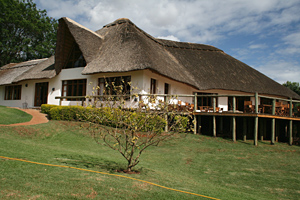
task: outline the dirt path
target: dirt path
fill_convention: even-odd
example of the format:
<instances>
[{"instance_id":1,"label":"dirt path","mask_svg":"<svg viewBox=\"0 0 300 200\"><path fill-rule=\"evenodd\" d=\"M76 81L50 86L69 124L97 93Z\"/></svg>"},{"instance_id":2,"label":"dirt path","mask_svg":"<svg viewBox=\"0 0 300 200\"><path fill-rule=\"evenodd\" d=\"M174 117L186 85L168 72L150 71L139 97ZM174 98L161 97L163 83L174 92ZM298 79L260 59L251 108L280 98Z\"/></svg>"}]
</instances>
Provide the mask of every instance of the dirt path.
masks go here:
<instances>
[{"instance_id":1,"label":"dirt path","mask_svg":"<svg viewBox=\"0 0 300 200\"><path fill-rule=\"evenodd\" d=\"M19 123L7 125L0 125L1 126L17 126L32 125L46 123L49 121L46 116L46 114L40 113L40 111L33 109L25 109L15 108L21 110L31 115L32 115L32 119L28 122Z\"/></svg>"}]
</instances>

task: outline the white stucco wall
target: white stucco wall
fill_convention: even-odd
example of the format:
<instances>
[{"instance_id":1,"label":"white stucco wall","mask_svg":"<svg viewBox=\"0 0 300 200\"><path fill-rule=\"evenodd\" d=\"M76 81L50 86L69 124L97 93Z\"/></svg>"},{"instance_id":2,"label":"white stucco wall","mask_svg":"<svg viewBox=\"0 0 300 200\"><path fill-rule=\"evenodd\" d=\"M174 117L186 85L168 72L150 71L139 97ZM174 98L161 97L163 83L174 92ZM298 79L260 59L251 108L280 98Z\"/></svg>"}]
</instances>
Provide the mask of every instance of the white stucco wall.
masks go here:
<instances>
[{"instance_id":1,"label":"white stucco wall","mask_svg":"<svg viewBox=\"0 0 300 200\"><path fill-rule=\"evenodd\" d=\"M150 70L144 70L119 73L102 73L91 75L82 75L83 66L82 68L64 69L55 77L51 79L34 80L24 81L20 82L22 89L21 100L4 100L5 86L0 86L0 105L18 107L23 107L24 103L27 103L28 107L34 107L35 88L35 84L41 82L49 82L48 91L48 104L59 105L60 100L54 98L58 96L62 96L62 81L64 80L87 79L87 84L86 95L92 95L92 92L98 83L98 79L104 77L131 76L131 83L134 93L146 94L150 93L151 78L156 80L157 87L156 94L164 94L165 83L169 83L169 94L173 95L180 94L184 94L191 95L196 92L223 94L250 94L236 91L216 90L212 90L200 91L186 84L184 84L160 75ZM223 111L228 111L228 97L218 97L218 103L217 107L223 108ZM193 103L194 99L193 97L178 97L170 103L177 103L179 99L184 103ZM67 101L63 100L60 105L81 105L81 102L75 101ZM138 102L133 98L127 102L128 106L137 106ZM159 97L158 99L164 100L164 97ZM250 99L254 103L254 97ZM25 87L26 83L28 87Z\"/></svg>"},{"instance_id":2,"label":"white stucco wall","mask_svg":"<svg viewBox=\"0 0 300 200\"><path fill-rule=\"evenodd\" d=\"M223 108L223 111L228 111L228 97L218 97L218 103L217 107Z\"/></svg>"}]
</instances>

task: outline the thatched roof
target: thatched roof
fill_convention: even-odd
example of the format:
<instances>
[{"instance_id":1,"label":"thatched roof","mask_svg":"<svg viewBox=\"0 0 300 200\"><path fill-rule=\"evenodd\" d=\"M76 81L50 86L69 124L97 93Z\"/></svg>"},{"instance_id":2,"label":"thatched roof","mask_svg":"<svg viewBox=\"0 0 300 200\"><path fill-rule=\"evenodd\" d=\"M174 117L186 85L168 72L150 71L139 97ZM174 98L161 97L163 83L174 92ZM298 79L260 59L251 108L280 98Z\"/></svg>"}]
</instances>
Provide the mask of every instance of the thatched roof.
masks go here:
<instances>
[{"instance_id":1,"label":"thatched roof","mask_svg":"<svg viewBox=\"0 0 300 200\"><path fill-rule=\"evenodd\" d=\"M102 43L102 39L99 35L92 31L86 28L74 21L66 17L59 20L59 25L57 35L57 42L55 60L56 60L55 65L56 72L59 73L62 68L67 61L69 55L71 51L74 46L74 42L77 43L84 57L87 62L91 62L95 57L99 55L99 49Z\"/></svg>"},{"instance_id":2,"label":"thatched roof","mask_svg":"<svg viewBox=\"0 0 300 200\"><path fill-rule=\"evenodd\" d=\"M52 57L45 59L34 67L21 74L21 75L17 77L13 80L14 84L16 82L27 80L40 79L47 79L52 78L56 76L56 74L54 66L55 60L53 55Z\"/></svg>"},{"instance_id":3,"label":"thatched roof","mask_svg":"<svg viewBox=\"0 0 300 200\"><path fill-rule=\"evenodd\" d=\"M214 89L238 91L271 95L275 95L300 99L300 96L261 73L242 62L228 55L221 50L212 46L206 45L171 41L154 38L140 29L128 19L119 19L112 23L95 32L103 39L98 52L98 56L94 56L93 60L87 61L87 65L81 74L92 74L104 72L124 72L138 70L149 69L175 80L192 86L200 90L209 90Z\"/></svg>"},{"instance_id":4,"label":"thatched roof","mask_svg":"<svg viewBox=\"0 0 300 200\"><path fill-rule=\"evenodd\" d=\"M57 34L57 42L55 58L55 71L53 66L54 58L44 59L25 62L17 64L9 64L0 68L0 85L4 85L14 83L19 81L31 79L52 78L61 71L63 66L65 65L74 45L78 45L87 64L82 73L84 75L111 72L124 72L148 69L174 80L187 84L199 90L209 90L213 89L238 91L271 95L300 99L300 96L266 76L242 62L228 55L221 50L212 46L200 44L188 43L165 40L155 38L141 30L129 20L124 18L104 26L103 28L95 32L88 29L68 18L61 18L59 21L59 26Z\"/></svg>"},{"instance_id":5,"label":"thatched roof","mask_svg":"<svg viewBox=\"0 0 300 200\"><path fill-rule=\"evenodd\" d=\"M5 85L12 84L16 78L17 77L21 75L27 71L31 69L38 64L46 60L47 59L36 59L38 60L34 60L18 63L14 63L8 64L0 68L0 85Z\"/></svg>"}]
</instances>

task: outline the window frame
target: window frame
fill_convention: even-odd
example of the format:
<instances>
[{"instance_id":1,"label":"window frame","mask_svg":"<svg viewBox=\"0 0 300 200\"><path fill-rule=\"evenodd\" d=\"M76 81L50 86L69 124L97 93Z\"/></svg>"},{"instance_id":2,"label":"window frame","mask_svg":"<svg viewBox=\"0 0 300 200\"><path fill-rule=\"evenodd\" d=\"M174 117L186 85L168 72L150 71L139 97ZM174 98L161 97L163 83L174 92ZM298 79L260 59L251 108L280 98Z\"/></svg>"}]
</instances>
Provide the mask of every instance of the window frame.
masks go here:
<instances>
[{"instance_id":1,"label":"window frame","mask_svg":"<svg viewBox=\"0 0 300 200\"><path fill-rule=\"evenodd\" d=\"M22 85L11 85L9 86L5 86L5 95L4 100L21 100L22 89Z\"/></svg>"},{"instance_id":2,"label":"window frame","mask_svg":"<svg viewBox=\"0 0 300 200\"><path fill-rule=\"evenodd\" d=\"M169 95L170 93L170 84L169 83L165 83L164 86L164 93L165 95ZM167 96L165 96L164 99L165 103L167 99Z\"/></svg>"},{"instance_id":3,"label":"window frame","mask_svg":"<svg viewBox=\"0 0 300 200\"><path fill-rule=\"evenodd\" d=\"M150 80L150 94L156 94L157 90L157 80L152 78Z\"/></svg>"},{"instance_id":4,"label":"window frame","mask_svg":"<svg viewBox=\"0 0 300 200\"><path fill-rule=\"evenodd\" d=\"M131 88L131 77L130 75L128 76L122 76L106 77L102 77L98 78L98 87L99 87L98 91L98 95L116 95L118 94L114 91L114 87L117 87L122 86L123 90L121 91L121 95L130 95L127 97L125 97L125 100L130 100Z\"/></svg>"},{"instance_id":5,"label":"window frame","mask_svg":"<svg viewBox=\"0 0 300 200\"><path fill-rule=\"evenodd\" d=\"M67 96L86 96L86 93L87 79L74 79L72 80L62 80L62 91L61 95L62 97ZM78 101L82 100L82 98L70 99L67 98L68 101Z\"/></svg>"}]
</instances>

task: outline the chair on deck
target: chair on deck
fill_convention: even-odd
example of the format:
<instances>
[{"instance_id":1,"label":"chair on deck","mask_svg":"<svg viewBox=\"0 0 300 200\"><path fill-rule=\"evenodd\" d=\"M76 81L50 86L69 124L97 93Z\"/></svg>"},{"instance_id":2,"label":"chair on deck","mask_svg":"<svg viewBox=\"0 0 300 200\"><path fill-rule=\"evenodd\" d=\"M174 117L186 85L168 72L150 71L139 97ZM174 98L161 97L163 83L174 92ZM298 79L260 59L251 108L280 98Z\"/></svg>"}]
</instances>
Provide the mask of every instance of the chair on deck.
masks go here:
<instances>
[{"instance_id":1,"label":"chair on deck","mask_svg":"<svg viewBox=\"0 0 300 200\"><path fill-rule=\"evenodd\" d=\"M282 115L284 116L288 116L289 114L289 105L287 104L283 104L282 107Z\"/></svg>"},{"instance_id":2,"label":"chair on deck","mask_svg":"<svg viewBox=\"0 0 300 200\"><path fill-rule=\"evenodd\" d=\"M252 101L244 101L244 112L251 113L255 112L254 111L254 106L252 105Z\"/></svg>"},{"instance_id":3,"label":"chair on deck","mask_svg":"<svg viewBox=\"0 0 300 200\"><path fill-rule=\"evenodd\" d=\"M282 115L282 102L275 102L275 115Z\"/></svg>"},{"instance_id":4,"label":"chair on deck","mask_svg":"<svg viewBox=\"0 0 300 200\"><path fill-rule=\"evenodd\" d=\"M195 111L194 110L194 104L190 104L189 108L187 109L191 112Z\"/></svg>"}]
</instances>

